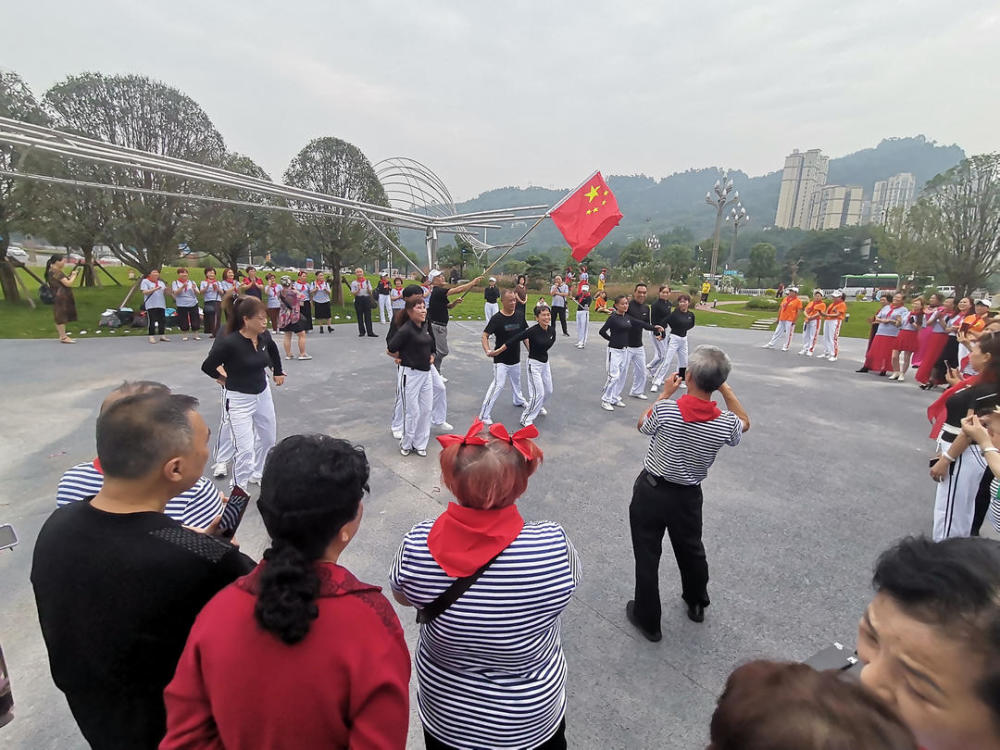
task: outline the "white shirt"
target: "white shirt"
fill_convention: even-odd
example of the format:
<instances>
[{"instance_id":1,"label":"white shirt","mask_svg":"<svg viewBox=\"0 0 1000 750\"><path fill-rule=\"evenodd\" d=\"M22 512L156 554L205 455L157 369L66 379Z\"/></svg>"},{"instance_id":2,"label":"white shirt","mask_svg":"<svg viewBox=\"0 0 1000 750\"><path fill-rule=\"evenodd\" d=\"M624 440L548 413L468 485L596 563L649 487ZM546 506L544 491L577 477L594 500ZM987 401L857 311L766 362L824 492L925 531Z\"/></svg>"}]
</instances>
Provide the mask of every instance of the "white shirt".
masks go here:
<instances>
[{"instance_id":1,"label":"white shirt","mask_svg":"<svg viewBox=\"0 0 1000 750\"><path fill-rule=\"evenodd\" d=\"M224 282L216 280L212 281L205 280L200 283L200 289L203 295L205 302L216 302L220 301L225 290L223 286Z\"/></svg>"},{"instance_id":2,"label":"white shirt","mask_svg":"<svg viewBox=\"0 0 1000 750\"><path fill-rule=\"evenodd\" d=\"M197 284L190 280L183 282L176 280L171 284L171 289L175 302L178 307L196 307L198 304L197 294L198 288Z\"/></svg>"},{"instance_id":3,"label":"white shirt","mask_svg":"<svg viewBox=\"0 0 1000 750\"><path fill-rule=\"evenodd\" d=\"M370 296L372 289L370 282L365 278L361 283L355 278L351 283L351 292L356 296Z\"/></svg>"},{"instance_id":4,"label":"white shirt","mask_svg":"<svg viewBox=\"0 0 1000 750\"><path fill-rule=\"evenodd\" d=\"M283 290L282 286L278 284L273 286L269 284L265 286L265 290L267 297L267 309L275 309L280 308L280 300L279 296Z\"/></svg>"},{"instance_id":5,"label":"white shirt","mask_svg":"<svg viewBox=\"0 0 1000 750\"><path fill-rule=\"evenodd\" d=\"M151 290L156 290L145 296L145 309L166 308L165 295L166 286L162 280L159 280L155 283L145 277L140 284L140 289L144 292Z\"/></svg>"},{"instance_id":6,"label":"white shirt","mask_svg":"<svg viewBox=\"0 0 1000 750\"><path fill-rule=\"evenodd\" d=\"M560 285L552 285L550 292L552 298L551 307L562 307L566 306L566 298L569 294L569 287L565 283Z\"/></svg>"},{"instance_id":7,"label":"white shirt","mask_svg":"<svg viewBox=\"0 0 1000 750\"><path fill-rule=\"evenodd\" d=\"M324 280L323 283L315 282L311 285L313 302L326 303L331 301L330 285Z\"/></svg>"}]
</instances>

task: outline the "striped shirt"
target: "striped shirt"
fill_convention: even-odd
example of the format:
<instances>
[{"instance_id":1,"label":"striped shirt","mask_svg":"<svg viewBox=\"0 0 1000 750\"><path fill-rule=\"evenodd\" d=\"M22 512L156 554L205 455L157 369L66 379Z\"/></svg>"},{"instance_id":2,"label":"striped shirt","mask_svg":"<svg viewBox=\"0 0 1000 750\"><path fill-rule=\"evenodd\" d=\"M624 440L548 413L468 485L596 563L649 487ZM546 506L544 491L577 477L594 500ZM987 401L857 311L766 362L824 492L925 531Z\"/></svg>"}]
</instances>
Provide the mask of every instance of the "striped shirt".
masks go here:
<instances>
[{"instance_id":1,"label":"striped shirt","mask_svg":"<svg viewBox=\"0 0 1000 750\"><path fill-rule=\"evenodd\" d=\"M193 487L169 501L164 510L165 514L183 525L196 529L206 529L222 511L223 505L220 492L209 479L202 476ZM103 485L103 475L95 466L93 462L85 462L73 467L65 472L58 485L56 499L58 507L91 498L99 492Z\"/></svg>"},{"instance_id":2,"label":"striped shirt","mask_svg":"<svg viewBox=\"0 0 1000 750\"><path fill-rule=\"evenodd\" d=\"M740 441L743 430L742 422L733 412L723 411L719 417L707 422L684 422L676 402L669 399L663 399L656 402L639 430L644 434L652 436L644 463L645 468L649 473L676 484L697 485L704 480L719 451L723 445L737 446Z\"/></svg>"},{"instance_id":3,"label":"striped shirt","mask_svg":"<svg viewBox=\"0 0 1000 750\"><path fill-rule=\"evenodd\" d=\"M580 568L577 554L561 526L551 522L525 523L523 530L461 598L432 622L422 625L415 655L418 680L418 708L423 726L436 738L455 748L524 748L540 746L555 733L564 716L566 700L566 665L560 639L560 617L579 581ZM435 562L426 543L433 519L419 524L405 535L390 574L391 585L419 609L437 599L453 581Z\"/></svg>"}]
</instances>

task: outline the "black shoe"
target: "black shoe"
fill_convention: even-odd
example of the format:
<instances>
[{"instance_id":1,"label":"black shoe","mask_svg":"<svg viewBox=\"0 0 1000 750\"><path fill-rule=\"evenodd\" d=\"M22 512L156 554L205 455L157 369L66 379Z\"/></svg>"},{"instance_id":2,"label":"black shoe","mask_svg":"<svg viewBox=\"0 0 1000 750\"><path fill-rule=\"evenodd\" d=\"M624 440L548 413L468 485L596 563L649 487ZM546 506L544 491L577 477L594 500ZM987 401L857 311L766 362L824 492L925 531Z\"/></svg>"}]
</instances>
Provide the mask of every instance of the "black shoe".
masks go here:
<instances>
[{"instance_id":1,"label":"black shoe","mask_svg":"<svg viewBox=\"0 0 1000 750\"><path fill-rule=\"evenodd\" d=\"M322 334L324 333L323 328L321 325L319 328L319 333Z\"/></svg>"},{"instance_id":2,"label":"black shoe","mask_svg":"<svg viewBox=\"0 0 1000 750\"><path fill-rule=\"evenodd\" d=\"M627 618L631 624L638 629L643 636L648 640L652 642L659 642L662 638L662 634L659 629L653 632L648 631L640 624L635 615L635 604L634 600L630 600L626 605L625 612Z\"/></svg>"},{"instance_id":3,"label":"black shoe","mask_svg":"<svg viewBox=\"0 0 1000 750\"><path fill-rule=\"evenodd\" d=\"M378 335L374 333L368 333L367 336L370 337L378 337Z\"/></svg>"},{"instance_id":4,"label":"black shoe","mask_svg":"<svg viewBox=\"0 0 1000 750\"><path fill-rule=\"evenodd\" d=\"M869 371L868 367L862 366L862 367L855 371L856 372L861 373L865 373L869 372Z\"/></svg>"},{"instance_id":5,"label":"black shoe","mask_svg":"<svg viewBox=\"0 0 1000 750\"><path fill-rule=\"evenodd\" d=\"M878 374L879 377L886 377L887 373L887 371L880 371Z\"/></svg>"},{"instance_id":6,"label":"black shoe","mask_svg":"<svg viewBox=\"0 0 1000 750\"><path fill-rule=\"evenodd\" d=\"M704 606L699 603L695 604L687 604L687 615L692 622L700 623L704 621Z\"/></svg>"},{"instance_id":7,"label":"black shoe","mask_svg":"<svg viewBox=\"0 0 1000 750\"><path fill-rule=\"evenodd\" d=\"M329 333L333 333L335 332L333 327L330 325L327 326L327 330Z\"/></svg>"},{"instance_id":8,"label":"black shoe","mask_svg":"<svg viewBox=\"0 0 1000 750\"><path fill-rule=\"evenodd\" d=\"M365 337L366 334L364 333L359 333L359 337Z\"/></svg>"}]
</instances>

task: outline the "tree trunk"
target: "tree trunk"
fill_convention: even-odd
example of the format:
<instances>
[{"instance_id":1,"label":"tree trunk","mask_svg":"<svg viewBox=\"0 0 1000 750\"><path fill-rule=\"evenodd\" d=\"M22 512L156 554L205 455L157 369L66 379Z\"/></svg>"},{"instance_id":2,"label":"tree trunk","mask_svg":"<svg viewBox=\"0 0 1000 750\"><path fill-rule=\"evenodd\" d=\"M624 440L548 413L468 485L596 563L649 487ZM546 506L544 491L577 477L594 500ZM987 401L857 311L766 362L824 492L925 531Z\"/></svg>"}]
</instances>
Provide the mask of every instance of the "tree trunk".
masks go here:
<instances>
[{"instance_id":1,"label":"tree trunk","mask_svg":"<svg viewBox=\"0 0 1000 750\"><path fill-rule=\"evenodd\" d=\"M15 268L7 261L6 254L6 250L4 250L4 254L2 259L0 259L0 289L2 289L5 300L9 302L19 302L21 297L15 276Z\"/></svg>"},{"instance_id":2,"label":"tree trunk","mask_svg":"<svg viewBox=\"0 0 1000 750\"><path fill-rule=\"evenodd\" d=\"M338 261L336 262L331 262L331 271L332 277L331 290L333 294L333 300L336 305L341 306L344 304L344 297L343 286L341 280L341 275L339 259L331 258L331 261Z\"/></svg>"},{"instance_id":3,"label":"tree trunk","mask_svg":"<svg viewBox=\"0 0 1000 750\"><path fill-rule=\"evenodd\" d=\"M94 266L94 248L93 244L85 244L80 246L84 259L84 264L82 267L82 285L86 287L92 287L100 285L97 281Z\"/></svg>"}]
</instances>

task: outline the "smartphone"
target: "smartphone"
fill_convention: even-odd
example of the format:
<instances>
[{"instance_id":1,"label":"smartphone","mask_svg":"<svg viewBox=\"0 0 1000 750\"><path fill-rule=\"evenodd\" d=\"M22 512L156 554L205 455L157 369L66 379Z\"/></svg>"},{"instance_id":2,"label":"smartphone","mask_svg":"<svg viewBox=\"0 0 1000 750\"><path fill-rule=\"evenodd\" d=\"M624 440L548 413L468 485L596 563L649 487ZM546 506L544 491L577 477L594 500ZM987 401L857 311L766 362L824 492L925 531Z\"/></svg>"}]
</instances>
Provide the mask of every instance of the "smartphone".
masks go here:
<instances>
[{"instance_id":1,"label":"smartphone","mask_svg":"<svg viewBox=\"0 0 1000 750\"><path fill-rule=\"evenodd\" d=\"M831 645L818 652L804 661L805 664L812 667L818 671L835 670L841 671L849 669L859 662L854 652L835 642Z\"/></svg>"},{"instance_id":2,"label":"smartphone","mask_svg":"<svg viewBox=\"0 0 1000 750\"><path fill-rule=\"evenodd\" d=\"M250 501L250 496L238 486L234 486L224 507L217 531L218 535L226 539L232 539L241 521Z\"/></svg>"},{"instance_id":3,"label":"smartphone","mask_svg":"<svg viewBox=\"0 0 1000 750\"><path fill-rule=\"evenodd\" d=\"M0 525L0 550L11 549L19 543L19 540L13 527L9 524Z\"/></svg>"}]
</instances>

